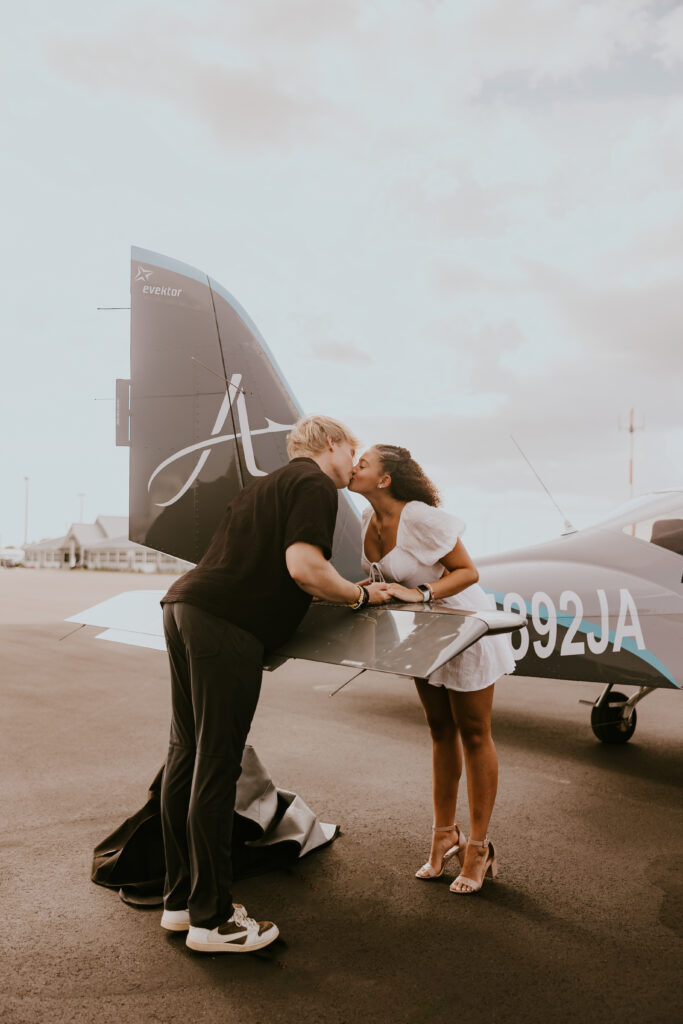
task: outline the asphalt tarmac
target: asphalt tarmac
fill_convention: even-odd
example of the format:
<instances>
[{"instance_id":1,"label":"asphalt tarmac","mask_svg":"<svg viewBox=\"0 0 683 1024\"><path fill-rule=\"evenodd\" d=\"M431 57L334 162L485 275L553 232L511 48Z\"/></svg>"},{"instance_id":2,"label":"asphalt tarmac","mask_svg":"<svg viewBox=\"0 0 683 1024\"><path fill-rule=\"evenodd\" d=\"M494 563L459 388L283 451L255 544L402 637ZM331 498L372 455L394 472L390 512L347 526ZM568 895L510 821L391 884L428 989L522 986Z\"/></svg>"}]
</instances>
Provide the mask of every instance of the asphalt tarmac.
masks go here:
<instances>
[{"instance_id":1,"label":"asphalt tarmac","mask_svg":"<svg viewBox=\"0 0 683 1024\"><path fill-rule=\"evenodd\" d=\"M419 882L412 875L428 854L431 822L429 737L411 681L367 672L330 700L328 693L351 675L348 669L292 661L266 677L250 740L279 786L296 790L323 819L341 824L340 839L289 868L237 883L235 894L253 916L277 921L282 938L259 954L210 956L187 951L183 938L161 931L158 910L135 910L89 880L92 848L145 800L147 787L165 757L169 711L168 677L164 654L100 641L88 626L70 636L65 617L125 589L165 587L170 577L17 569L0 571L2 858L3 966L0 981L0 1017L4 1024L182 1022L401 1022L670 1022L682 1020L683 886L681 878L683 694L659 690L639 705L636 735L626 747L603 747L591 734L588 709L577 701L597 695L596 685L508 677L497 685L493 727L501 764L500 790L490 832L499 850L500 876L475 896L456 896L447 889L453 873L434 883ZM458 820L468 821L464 786Z\"/></svg>"}]
</instances>

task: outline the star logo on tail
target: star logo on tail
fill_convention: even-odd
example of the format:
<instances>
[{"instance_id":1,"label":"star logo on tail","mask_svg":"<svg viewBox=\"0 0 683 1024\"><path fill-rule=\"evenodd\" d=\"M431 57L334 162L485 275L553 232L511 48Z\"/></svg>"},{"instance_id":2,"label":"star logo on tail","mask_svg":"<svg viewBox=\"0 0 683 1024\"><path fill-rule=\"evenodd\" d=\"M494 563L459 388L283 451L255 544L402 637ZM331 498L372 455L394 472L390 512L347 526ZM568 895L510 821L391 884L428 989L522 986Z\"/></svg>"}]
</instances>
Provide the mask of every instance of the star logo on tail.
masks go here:
<instances>
[{"instance_id":1,"label":"star logo on tail","mask_svg":"<svg viewBox=\"0 0 683 1024\"><path fill-rule=\"evenodd\" d=\"M150 276L152 275L153 271L144 267L145 266L138 265L137 273L134 281L148 281Z\"/></svg>"}]
</instances>

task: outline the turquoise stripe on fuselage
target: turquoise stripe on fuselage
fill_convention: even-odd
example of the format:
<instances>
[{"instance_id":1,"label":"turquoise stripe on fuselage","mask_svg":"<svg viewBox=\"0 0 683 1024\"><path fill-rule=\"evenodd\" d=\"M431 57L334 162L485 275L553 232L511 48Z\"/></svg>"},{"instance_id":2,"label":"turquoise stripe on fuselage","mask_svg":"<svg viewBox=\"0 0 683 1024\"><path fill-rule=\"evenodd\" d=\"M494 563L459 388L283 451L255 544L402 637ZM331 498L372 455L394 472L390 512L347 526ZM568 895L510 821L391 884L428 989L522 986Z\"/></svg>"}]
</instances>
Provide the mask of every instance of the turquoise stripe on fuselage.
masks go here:
<instances>
[{"instance_id":1,"label":"turquoise stripe on fuselage","mask_svg":"<svg viewBox=\"0 0 683 1024\"><path fill-rule=\"evenodd\" d=\"M622 649L626 650L645 662L657 671L677 688L681 688L670 672L657 656L647 649L643 650L639 649L632 637L627 637L622 640ZM592 633L598 640L602 638L602 627L583 619L580 624L576 627L576 631L586 634ZM574 617L560 613L556 613L556 620L558 624L568 628L574 621ZM493 595L498 605L503 606L505 595L490 588L482 587L486 592ZM615 630L609 630L608 637L610 643L614 644ZM532 608L530 602L524 601L528 616L532 615ZM548 621L549 616L542 616L539 611L540 618Z\"/></svg>"}]
</instances>

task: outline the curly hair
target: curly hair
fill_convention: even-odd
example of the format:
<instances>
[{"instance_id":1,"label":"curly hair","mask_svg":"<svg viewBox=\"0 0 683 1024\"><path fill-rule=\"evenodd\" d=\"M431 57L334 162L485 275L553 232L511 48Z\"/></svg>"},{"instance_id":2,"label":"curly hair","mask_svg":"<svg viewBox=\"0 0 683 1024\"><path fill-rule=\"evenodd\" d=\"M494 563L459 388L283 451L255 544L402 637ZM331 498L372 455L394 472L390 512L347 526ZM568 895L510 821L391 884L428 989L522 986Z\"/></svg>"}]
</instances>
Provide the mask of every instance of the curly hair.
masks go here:
<instances>
[{"instance_id":1,"label":"curly hair","mask_svg":"<svg viewBox=\"0 0 683 1024\"><path fill-rule=\"evenodd\" d=\"M442 502L437 488L424 472L418 463L413 459L409 450L399 446L384 444L377 444L372 447L378 454L383 471L391 476L391 481L388 492L399 501L421 501L431 506L437 506Z\"/></svg>"}]
</instances>

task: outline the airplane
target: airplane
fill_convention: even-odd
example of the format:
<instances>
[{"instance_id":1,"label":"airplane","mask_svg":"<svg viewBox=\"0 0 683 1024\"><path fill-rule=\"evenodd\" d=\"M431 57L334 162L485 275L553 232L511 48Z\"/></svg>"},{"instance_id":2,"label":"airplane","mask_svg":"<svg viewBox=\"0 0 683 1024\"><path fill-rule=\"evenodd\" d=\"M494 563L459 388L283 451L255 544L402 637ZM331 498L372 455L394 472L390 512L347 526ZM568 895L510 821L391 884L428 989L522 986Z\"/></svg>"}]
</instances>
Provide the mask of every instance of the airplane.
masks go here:
<instances>
[{"instance_id":1,"label":"airplane","mask_svg":"<svg viewBox=\"0 0 683 1024\"><path fill-rule=\"evenodd\" d=\"M623 744L631 738L637 725L636 705L657 688L680 689L683 684L683 489L674 489L637 497L592 526L577 531L573 528L554 540L497 555L477 558L481 586L495 597L499 609L525 611L529 618L527 627L513 634L511 643L520 675L603 683L603 689L596 701L580 701L591 706L591 726L596 737L607 744ZM639 687L631 697L612 688L620 684Z\"/></svg>"},{"instance_id":2,"label":"airplane","mask_svg":"<svg viewBox=\"0 0 683 1024\"><path fill-rule=\"evenodd\" d=\"M657 687L683 686L683 596L679 585L683 569L683 491L671 491L602 524L526 549L477 560L481 585L496 598L496 610L469 612L399 602L358 612L315 601L294 636L267 660L269 669L292 657L347 666L359 674L366 670L426 678L481 637L500 632L511 632L520 674L604 682L603 692L593 704L591 722L595 735L605 743L624 743L634 734L637 702ZM252 480L286 463L286 434L303 413L257 327L239 304L219 283L189 265L135 246L131 255L131 377L116 384L116 443L130 448L129 539L195 563L203 553L229 501ZM102 639L165 649L157 591L139 591L119 595L67 620L103 628ZM341 574L353 580L360 576L360 518L348 496L341 491L332 562ZM612 689L617 682L640 686L632 699ZM645 540L643 532L653 523L654 534Z\"/></svg>"},{"instance_id":3,"label":"airplane","mask_svg":"<svg viewBox=\"0 0 683 1024\"><path fill-rule=\"evenodd\" d=\"M222 286L192 267L154 252L133 248L131 266L131 379L116 381L116 442L130 448L129 537L136 542L195 563L200 559L228 504L247 483L287 463L286 436L303 413L260 333L241 306ZM273 669L291 657L346 666L359 675L366 670L426 678L484 635L512 631L525 623L525 614L496 609L470 612L399 602L354 612L342 606L315 601L291 641L269 655L265 667ZM67 620L106 628L99 638L165 650L159 602L164 593L150 590L119 595ZM341 492L331 562L345 578L360 578L360 516L345 492Z\"/></svg>"}]
</instances>

